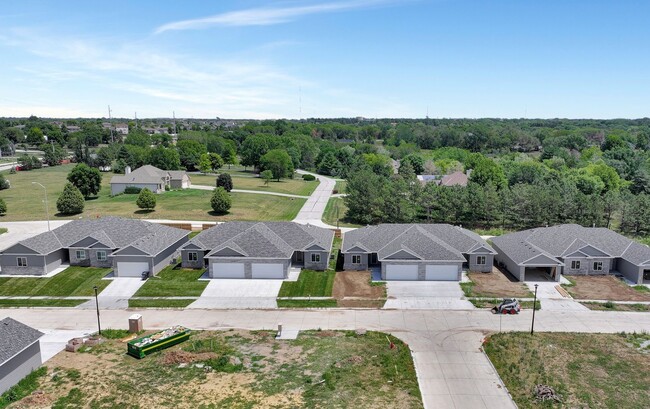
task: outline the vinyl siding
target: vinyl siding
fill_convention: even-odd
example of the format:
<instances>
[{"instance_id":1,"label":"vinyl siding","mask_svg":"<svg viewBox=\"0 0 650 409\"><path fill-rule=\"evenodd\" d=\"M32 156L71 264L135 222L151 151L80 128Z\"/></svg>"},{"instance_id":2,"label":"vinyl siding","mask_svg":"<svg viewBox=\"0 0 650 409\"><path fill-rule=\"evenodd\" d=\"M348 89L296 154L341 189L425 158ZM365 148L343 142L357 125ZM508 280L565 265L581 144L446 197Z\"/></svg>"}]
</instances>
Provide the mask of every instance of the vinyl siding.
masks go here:
<instances>
[{"instance_id":1,"label":"vinyl siding","mask_svg":"<svg viewBox=\"0 0 650 409\"><path fill-rule=\"evenodd\" d=\"M42 362L39 340L37 341L7 361L0 366L0 395L16 384L27 375L41 366Z\"/></svg>"}]
</instances>

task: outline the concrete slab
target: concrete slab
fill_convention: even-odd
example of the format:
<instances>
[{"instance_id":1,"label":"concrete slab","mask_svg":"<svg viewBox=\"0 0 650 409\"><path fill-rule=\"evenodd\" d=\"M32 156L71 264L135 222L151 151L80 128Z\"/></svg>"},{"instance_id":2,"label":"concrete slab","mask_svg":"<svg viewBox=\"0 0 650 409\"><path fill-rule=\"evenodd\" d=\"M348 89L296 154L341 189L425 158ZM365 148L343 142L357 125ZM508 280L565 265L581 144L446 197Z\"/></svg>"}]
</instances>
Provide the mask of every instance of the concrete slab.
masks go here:
<instances>
[{"instance_id":1,"label":"concrete slab","mask_svg":"<svg viewBox=\"0 0 650 409\"><path fill-rule=\"evenodd\" d=\"M97 300L99 304L99 309L123 309L128 308L128 301L146 281L136 278L117 277L112 279L110 284L100 293ZM83 309L95 309L96 307L94 298L76 308Z\"/></svg>"},{"instance_id":2,"label":"concrete slab","mask_svg":"<svg viewBox=\"0 0 650 409\"><path fill-rule=\"evenodd\" d=\"M296 340L299 334L299 330L291 330L283 329L281 333L277 335L275 339L282 340Z\"/></svg>"},{"instance_id":3,"label":"concrete slab","mask_svg":"<svg viewBox=\"0 0 650 409\"><path fill-rule=\"evenodd\" d=\"M80 337L85 337L97 331L94 329L64 330L46 329L41 331L45 334L40 340L41 352L43 362L46 362L64 349L68 341L73 338Z\"/></svg>"},{"instance_id":4,"label":"concrete slab","mask_svg":"<svg viewBox=\"0 0 650 409\"><path fill-rule=\"evenodd\" d=\"M223 309L262 309L277 308L276 298L282 284L283 280L241 279L212 279L201 295L198 300L188 306L187 308L196 309L214 308Z\"/></svg>"},{"instance_id":5,"label":"concrete slab","mask_svg":"<svg viewBox=\"0 0 650 409\"><path fill-rule=\"evenodd\" d=\"M409 281L387 281L387 293L388 299L384 305L384 309L401 309L408 310L419 309L471 310L476 308L468 301L462 299L463 293L458 282Z\"/></svg>"}]
</instances>

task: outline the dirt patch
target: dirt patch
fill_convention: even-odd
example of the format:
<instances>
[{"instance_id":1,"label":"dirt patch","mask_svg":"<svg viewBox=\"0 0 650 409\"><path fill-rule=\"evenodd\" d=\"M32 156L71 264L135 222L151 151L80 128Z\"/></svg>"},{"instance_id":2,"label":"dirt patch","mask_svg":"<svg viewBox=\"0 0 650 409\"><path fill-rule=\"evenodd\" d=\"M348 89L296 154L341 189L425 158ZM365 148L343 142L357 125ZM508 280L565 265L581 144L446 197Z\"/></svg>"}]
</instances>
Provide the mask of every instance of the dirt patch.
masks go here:
<instances>
[{"instance_id":1,"label":"dirt patch","mask_svg":"<svg viewBox=\"0 0 650 409\"><path fill-rule=\"evenodd\" d=\"M518 298L533 297L528 288L522 283L518 281L508 273L494 266L490 273L468 273L468 276L475 285L473 287L473 296L484 297L520 297Z\"/></svg>"},{"instance_id":2,"label":"dirt patch","mask_svg":"<svg viewBox=\"0 0 650 409\"><path fill-rule=\"evenodd\" d=\"M612 275L604 275L602 276L568 276L571 280L575 282L575 286L565 286L565 289L571 294L573 298L580 299L623 301L650 301L650 295L638 291L625 284Z\"/></svg>"},{"instance_id":3,"label":"dirt patch","mask_svg":"<svg viewBox=\"0 0 650 409\"><path fill-rule=\"evenodd\" d=\"M337 299L342 299L347 297L380 298L385 298L385 287L381 286L370 286L371 276L369 271L342 271L337 273L335 278L332 292L332 296Z\"/></svg>"}]
</instances>

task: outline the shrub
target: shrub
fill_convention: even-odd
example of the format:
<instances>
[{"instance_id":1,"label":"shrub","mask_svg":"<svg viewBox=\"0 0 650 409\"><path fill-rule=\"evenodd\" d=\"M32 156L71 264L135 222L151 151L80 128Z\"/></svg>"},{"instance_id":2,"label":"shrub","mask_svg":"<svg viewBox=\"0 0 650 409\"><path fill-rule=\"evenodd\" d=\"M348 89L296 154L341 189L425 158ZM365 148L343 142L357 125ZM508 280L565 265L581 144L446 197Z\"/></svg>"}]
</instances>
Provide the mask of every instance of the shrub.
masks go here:
<instances>
[{"instance_id":1,"label":"shrub","mask_svg":"<svg viewBox=\"0 0 650 409\"><path fill-rule=\"evenodd\" d=\"M77 214L83 212L84 206L85 205L84 198L80 191L73 184L68 182L66 184L62 193L57 200L57 208L59 212L66 215Z\"/></svg>"},{"instance_id":2,"label":"shrub","mask_svg":"<svg viewBox=\"0 0 650 409\"><path fill-rule=\"evenodd\" d=\"M143 189L138 187L132 186L128 186L124 189L124 193L127 194L139 194L142 190Z\"/></svg>"},{"instance_id":3,"label":"shrub","mask_svg":"<svg viewBox=\"0 0 650 409\"><path fill-rule=\"evenodd\" d=\"M156 196L147 188L141 189L141 191L137 199L136 203L139 208L144 209L153 210L156 206Z\"/></svg>"},{"instance_id":4,"label":"shrub","mask_svg":"<svg viewBox=\"0 0 650 409\"><path fill-rule=\"evenodd\" d=\"M0 215L2 215L6 214L7 210L7 207L5 202L4 199L0 198Z\"/></svg>"},{"instance_id":5,"label":"shrub","mask_svg":"<svg viewBox=\"0 0 650 409\"><path fill-rule=\"evenodd\" d=\"M612 301L608 301L604 303L604 307L608 309L614 309L615 307L614 303Z\"/></svg>"},{"instance_id":6,"label":"shrub","mask_svg":"<svg viewBox=\"0 0 650 409\"><path fill-rule=\"evenodd\" d=\"M313 175L309 174L303 174L302 177L304 181L313 181L317 178Z\"/></svg>"},{"instance_id":7,"label":"shrub","mask_svg":"<svg viewBox=\"0 0 650 409\"><path fill-rule=\"evenodd\" d=\"M218 187L222 187L228 192L230 192L233 188L233 184L231 175L227 173L220 173L216 180L216 186Z\"/></svg>"},{"instance_id":8,"label":"shrub","mask_svg":"<svg viewBox=\"0 0 650 409\"><path fill-rule=\"evenodd\" d=\"M2 190L10 188L10 183L4 176L0 174L0 190Z\"/></svg>"},{"instance_id":9,"label":"shrub","mask_svg":"<svg viewBox=\"0 0 650 409\"><path fill-rule=\"evenodd\" d=\"M228 192L222 187L217 187L214 191L211 200L211 206L215 213L222 214L226 213L230 209L232 202L231 198Z\"/></svg>"}]
</instances>

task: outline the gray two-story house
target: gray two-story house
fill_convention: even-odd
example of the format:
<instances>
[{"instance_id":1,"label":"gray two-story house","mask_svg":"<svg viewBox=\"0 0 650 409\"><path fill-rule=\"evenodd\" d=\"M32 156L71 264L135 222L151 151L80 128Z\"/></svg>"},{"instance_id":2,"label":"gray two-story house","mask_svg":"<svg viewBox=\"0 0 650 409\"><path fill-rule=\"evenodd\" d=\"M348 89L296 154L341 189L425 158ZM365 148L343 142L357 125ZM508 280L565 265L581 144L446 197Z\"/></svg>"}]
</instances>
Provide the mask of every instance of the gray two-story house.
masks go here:
<instances>
[{"instance_id":1,"label":"gray two-story house","mask_svg":"<svg viewBox=\"0 0 650 409\"><path fill-rule=\"evenodd\" d=\"M181 248L182 266L186 268L208 268L210 278L248 278L285 279L291 267L296 267L322 271L328 268L334 233L330 230L310 225L303 225L291 222L226 222L201 232Z\"/></svg>"},{"instance_id":2,"label":"gray two-story house","mask_svg":"<svg viewBox=\"0 0 650 409\"><path fill-rule=\"evenodd\" d=\"M634 283L643 284L645 275L646 282L650 282L650 248L606 228L589 228L574 224L564 224L550 227L530 229L493 238L492 243L497 252L496 261L503 266L519 280L552 279L559 282L561 274L570 275L602 275L618 272Z\"/></svg>"},{"instance_id":3,"label":"gray two-story house","mask_svg":"<svg viewBox=\"0 0 650 409\"><path fill-rule=\"evenodd\" d=\"M63 265L113 268L116 277L140 277L143 272L156 273L165 267L180 247L188 241L188 231L140 220L114 217L74 220L57 228L19 242L2 251L0 258L1 275L46 275Z\"/></svg>"},{"instance_id":4,"label":"gray two-story house","mask_svg":"<svg viewBox=\"0 0 650 409\"><path fill-rule=\"evenodd\" d=\"M343 266L345 270L366 270L380 267L382 280L460 281L463 270L487 272L491 271L495 252L480 236L466 229L446 224L382 224L375 226L369 226L348 232L344 236L341 249L344 259Z\"/></svg>"}]
</instances>

